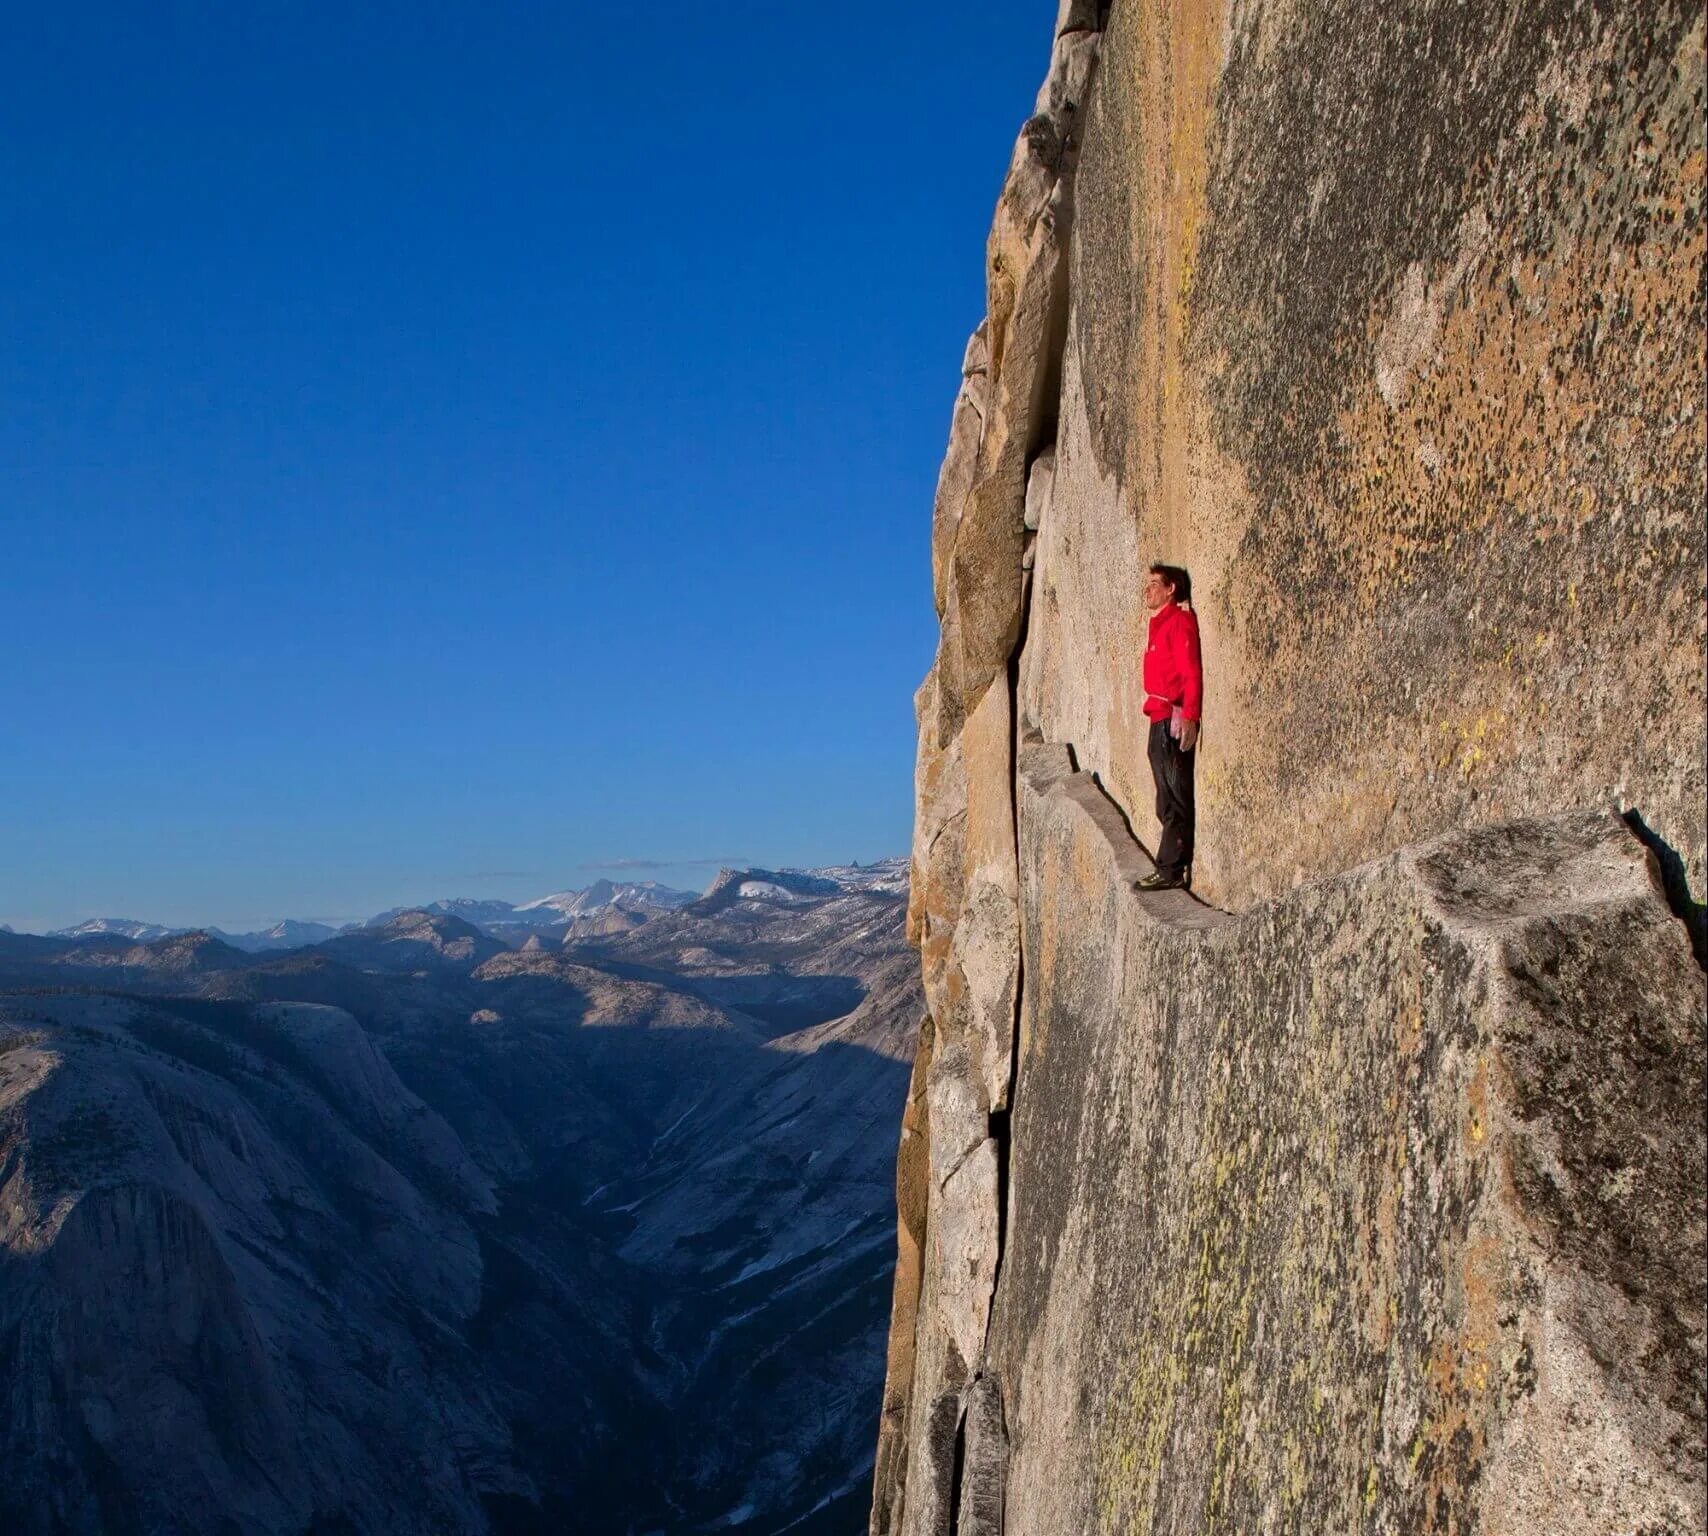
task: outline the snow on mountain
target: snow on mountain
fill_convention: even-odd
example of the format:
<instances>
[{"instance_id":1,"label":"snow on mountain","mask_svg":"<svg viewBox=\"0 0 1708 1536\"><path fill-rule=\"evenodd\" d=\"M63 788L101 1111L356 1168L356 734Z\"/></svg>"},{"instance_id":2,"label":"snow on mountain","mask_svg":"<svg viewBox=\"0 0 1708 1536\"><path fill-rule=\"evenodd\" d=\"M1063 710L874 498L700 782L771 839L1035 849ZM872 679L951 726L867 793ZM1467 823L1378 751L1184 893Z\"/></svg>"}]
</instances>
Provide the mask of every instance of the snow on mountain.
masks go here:
<instances>
[{"instance_id":1,"label":"snow on mountain","mask_svg":"<svg viewBox=\"0 0 1708 1536\"><path fill-rule=\"evenodd\" d=\"M320 922L285 919L266 929L234 934L215 928L206 930L229 944L250 953L297 948L320 943L334 936L340 929Z\"/></svg>"},{"instance_id":2,"label":"snow on mountain","mask_svg":"<svg viewBox=\"0 0 1708 1536\"><path fill-rule=\"evenodd\" d=\"M856 864L822 867L803 872L811 875L832 880L845 890L866 890L891 894L904 894L908 887L910 861L907 855L882 859L866 865Z\"/></svg>"},{"instance_id":3,"label":"snow on mountain","mask_svg":"<svg viewBox=\"0 0 1708 1536\"><path fill-rule=\"evenodd\" d=\"M512 903L496 899L450 898L424 903L416 903L390 908L371 917L363 927L381 927L405 912L424 912L437 916L451 916L479 927L494 923L508 923L529 920L515 916L518 910Z\"/></svg>"},{"instance_id":4,"label":"snow on mountain","mask_svg":"<svg viewBox=\"0 0 1708 1536\"><path fill-rule=\"evenodd\" d=\"M519 905L500 900L453 898L386 910L367 921L366 928L382 928L406 912L461 920L517 949L535 938L554 944L570 934L578 936L625 931L665 912L677 910L697 898L693 894L652 882L618 882L602 879L585 888L560 891Z\"/></svg>"},{"instance_id":5,"label":"snow on mountain","mask_svg":"<svg viewBox=\"0 0 1708 1536\"><path fill-rule=\"evenodd\" d=\"M195 930L124 918L94 918L72 927L51 931L46 937L61 938L121 937L140 944L152 944L162 939L197 931L205 932L223 943L251 953L300 947L320 943L340 930L324 923L286 919L267 929L234 934L213 926Z\"/></svg>"},{"instance_id":6,"label":"snow on mountain","mask_svg":"<svg viewBox=\"0 0 1708 1536\"><path fill-rule=\"evenodd\" d=\"M806 869L725 868L718 872L696 905L717 909L733 901L754 901L793 904L851 892L902 895L907 892L909 860L898 856L864 866L857 864Z\"/></svg>"},{"instance_id":7,"label":"snow on mountain","mask_svg":"<svg viewBox=\"0 0 1708 1536\"><path fill-rule=\"evenodd\" d=\"M564 890L519 904L496 899L450 898L386 909L362 923L339 927L311 920L285 919L265 929L233 934L212 926L201 930L249 954L316 945L357 927L380 928L407 912L457 918L518 948L537 930L549 941L625 931L648 919L710 897L788 902L831 894L836 890L905 893L909 861L903 856L869 864L775 871L754 869L720 871L702 895L650 881L621 882L600 878L585 888ZM192 930L129 918L99 917L48 933L51 938L121 937L145 945Z\"/></svg>"},{"instance_id":8,"label":"snow on mountain","mask_svg":"<svg viewBox=\"0 0 1708 1536\"><path fill-rule=\"evenodd\" d=\"M52 931L47 937L78 938L95 936L116 935L141 943L147 943L189 930L130 919L102 917L87 920L72 927Z\"/></svg>"},{"instance_id":9,"label":"snow on mountain","mask_svg":"<svg viewBox=\"0 0 1708 1536\"><path fill-rule=\"evenodd\" d=\"M555 922L578 917L612 906L636 910L676 910L697 899L695 893L672 888L653 881L633 882L616 882L601 878L582 890L566 890L525 903L515 909L517 914L550 912L556 915L544 920Z\"/></svg>"},{"instance_id":10,"label":"snow on mountain","mask_svg":"<svg viewBox=\"0 0 1708 1536\"><path fill-rule=\"evenodd\" d=\"M737 895L743 899L757 899L791 901L802 901L812 899L808 896L788 889L772 881L762 880L747 880L741 882L737 889Z\"/></svg>"}]
</instances>

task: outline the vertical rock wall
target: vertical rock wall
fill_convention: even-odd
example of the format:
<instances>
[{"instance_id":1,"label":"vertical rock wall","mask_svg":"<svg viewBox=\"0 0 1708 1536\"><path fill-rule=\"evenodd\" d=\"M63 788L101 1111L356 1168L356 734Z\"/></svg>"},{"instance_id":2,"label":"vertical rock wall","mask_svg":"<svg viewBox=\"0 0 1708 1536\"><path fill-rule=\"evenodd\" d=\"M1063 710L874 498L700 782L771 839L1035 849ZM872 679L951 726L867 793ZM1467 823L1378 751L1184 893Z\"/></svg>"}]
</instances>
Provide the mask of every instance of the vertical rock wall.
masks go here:
<instances>
[{"instance_id":1,"label":"vertical rock wall","mask_svg":"<svg viewBox=\"0 0 1708 1536\"><path fill-rule=\"evenodd\" d=\"M1054 489L1041 530L1022 702L1048 738L1068 742L1143 824L1150 799L1137 664L1146 624L1135 571L1156 558L1192 569L1208 669L1197 882L1219 905L1239 907L1445 828L1591 803L1635 811L1678 857L1695 903L1703 901L1704 435L1703 15L1700 6L1657 0L1610 3L1204 4L1120 0L1108 28L1084 134Z\"/></svg>"},{"instance_id":2,"label":"vertical rock wall","mask_svg":"<svg viewBox=\"0 0 1708 1536\"><path fill-rule=\"evenodd\" d=\"M987 247L987 315L968 343L933 515L932 571L942 642L921 691L911 929L928 999L898 1171L901 1243L874 1498L873 1533L1387 1531L1703 1531L1703 991L1687 930L1700 931L1704 851L1703 18L1670 3L1363 7L1063 0L1046 82L1017 142ZM1200 765L1199 895L1136 896L1153 827L1141 705L1142 568L1156 558L1192 568L1210 685Z\"/></svg>"}]
</instances>

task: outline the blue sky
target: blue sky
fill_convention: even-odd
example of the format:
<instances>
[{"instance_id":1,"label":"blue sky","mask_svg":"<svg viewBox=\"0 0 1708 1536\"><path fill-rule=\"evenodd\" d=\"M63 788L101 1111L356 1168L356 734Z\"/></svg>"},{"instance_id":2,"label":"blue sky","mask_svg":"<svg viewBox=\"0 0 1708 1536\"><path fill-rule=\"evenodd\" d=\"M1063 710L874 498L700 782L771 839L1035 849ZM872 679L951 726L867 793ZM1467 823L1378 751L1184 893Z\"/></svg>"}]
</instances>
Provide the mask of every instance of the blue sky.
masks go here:
<instances>
[{"instance_id":1,"label":"blue sky","mask_svg":"<svg viewBox=\"0 0 1708 1536\"><path fill-rule=\"evenodd\" d=\"M912 691L931 659L928 512L964 338L982 311L982 243L1012 140L1047 62L1053 0L801 5L312 4L14 6L0 75L0 922L34 930L100 914L245 928L288 915L342 917L452 893L520 899L621 869L696 886L719 860L810 865L905 851L911 817Z\"/></svg>"}]
</instances>

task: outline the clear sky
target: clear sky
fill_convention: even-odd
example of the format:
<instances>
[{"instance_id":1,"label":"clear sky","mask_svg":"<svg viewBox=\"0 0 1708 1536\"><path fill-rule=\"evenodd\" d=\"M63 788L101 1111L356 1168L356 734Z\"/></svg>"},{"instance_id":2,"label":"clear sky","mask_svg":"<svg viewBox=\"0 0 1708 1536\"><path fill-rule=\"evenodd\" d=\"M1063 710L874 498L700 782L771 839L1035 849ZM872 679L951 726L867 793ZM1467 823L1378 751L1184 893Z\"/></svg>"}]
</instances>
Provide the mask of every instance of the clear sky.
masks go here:
<instances>
[{"instance_id":1,"label":"clear sky","mask_svg":"<svg viewBox=\"0 0 1708 1536\"><path fill-rule=\"evenodd\" d=\"M1055 0L880 0L837 8L744 0L652 3L82 3L10 7L0 86L0 922L35 931L99 914L245 929L286 916L346 918L445 895L525 898L615 872L699 886L717 863L821 864L906 851L911 816L912 694L930 660L929 507L966 334L982 313L982 245L1011 144L1046 67Z\"/></svg>"}]
</instances>

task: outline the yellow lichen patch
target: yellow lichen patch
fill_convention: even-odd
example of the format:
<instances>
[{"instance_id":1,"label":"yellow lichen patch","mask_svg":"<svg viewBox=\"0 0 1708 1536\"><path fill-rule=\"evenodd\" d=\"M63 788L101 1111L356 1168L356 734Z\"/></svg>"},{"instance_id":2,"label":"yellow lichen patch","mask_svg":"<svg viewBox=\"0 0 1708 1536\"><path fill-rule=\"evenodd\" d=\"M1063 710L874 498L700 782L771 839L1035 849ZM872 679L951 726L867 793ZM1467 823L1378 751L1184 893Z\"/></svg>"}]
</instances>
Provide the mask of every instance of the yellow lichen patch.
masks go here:
<instances>
[{"instance_id":1,"label":"yellow lichen patch","mask_svg":"<svg viewBox=\"0 0 1708 1536\"><path fill-rule=\"evenodd\" d=\"M1501 1345L1499 1323L1506 1280L1502 1244L1489 1234L1472 1234L1462 1250L1457 1272L1452 1276L1459 1298L1458 1317L1436 1337L1427 1364L1425 1413L1409 1463L1425 1468L1423 1486L1427 1503L1448 1513L1447 1536L1473 1531L1471 1494L1479 1479L1495 1405L1493 1390Z\"/></svg>"},{"instance_id":2,"label":"yellow lichen patch","mask_svg":"<svg viewBox=\"0 0 1708 1536\"><path fill-rule=\"evenodd\" d=\"M1479 1060L1476 1070L1467 1089L1467 1108L1464 1132L1467 1140L1474 1146L1481 1146L1488 1133L1488 1070L1486 1061Z\"/></svg>"}]
</instances>

